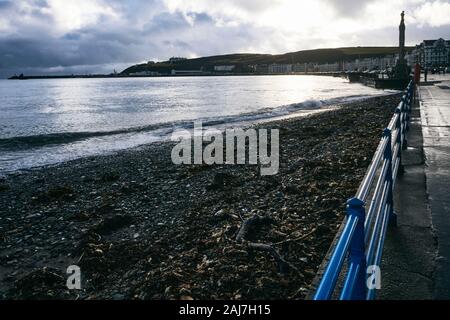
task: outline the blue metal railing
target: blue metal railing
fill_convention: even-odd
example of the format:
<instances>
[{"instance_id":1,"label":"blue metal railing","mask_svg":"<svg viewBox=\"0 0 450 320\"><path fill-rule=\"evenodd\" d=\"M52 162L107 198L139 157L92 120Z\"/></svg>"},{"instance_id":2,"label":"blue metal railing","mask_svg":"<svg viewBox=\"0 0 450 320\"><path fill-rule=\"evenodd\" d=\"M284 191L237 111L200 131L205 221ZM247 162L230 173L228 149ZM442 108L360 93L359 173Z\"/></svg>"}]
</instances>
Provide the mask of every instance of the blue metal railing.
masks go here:
<instances>
[{"instance_id":1,"label":"blue metal railing","mask_svg":"<svg viewBox=\"0 0 450 320\"><path fill-rule=\"evenodd\" d=\"M342 232L333 250L329 261L314 297L314 300L329 300L336 296L335 290L338 282L342 277L343 281L342 289L338 296L340 300L371 300L375 298L375 287L366 285L368 280L367 266L372 266L380 267L383 247L387 229L389 224L396 225L396 216L393 210L393 191L397 175L402 171L401 152L407 147L406 134L409 128L410 113L415 96L415 90L413 81L411 81L387 128L383 132L383 136L377 149L364 179L360 186L356 196L347 202L347 215ZM341 275L346 258L348 262L345 274ZM369 205L366 213L366 204Z\"/></svg>"}]
</instances>

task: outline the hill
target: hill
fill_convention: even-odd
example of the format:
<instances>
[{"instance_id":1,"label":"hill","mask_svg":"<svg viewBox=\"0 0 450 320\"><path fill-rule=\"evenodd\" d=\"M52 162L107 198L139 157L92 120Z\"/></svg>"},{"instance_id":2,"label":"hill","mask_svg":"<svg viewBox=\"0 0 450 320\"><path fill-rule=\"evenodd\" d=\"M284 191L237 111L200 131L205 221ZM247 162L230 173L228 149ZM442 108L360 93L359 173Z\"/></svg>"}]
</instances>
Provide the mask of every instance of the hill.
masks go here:
<instances>
[{"instance_id":1,"label":"hill","mask_svg":"<svg viewBox=\"0 0 450 320\"><path fill-rule=\"evenodd\" d=\"M143 72L147 71L149 72L170 73L171 69L182 70L197 70L212 71L216 65L236 65L235 72L250 72L249 66L254 65L275 64L273 63L284 64L309 63L329 63L354 60L360 58L379 57L398 53L398 47L347 47L345 48L324 49L306 50L278 55L264 54L233 54L204 57L179 61L168 61L135 65L124 70L122 74L126 75L132 73ZM412 50L411 46L406 50Z\"/></svg>"}]
</instances>

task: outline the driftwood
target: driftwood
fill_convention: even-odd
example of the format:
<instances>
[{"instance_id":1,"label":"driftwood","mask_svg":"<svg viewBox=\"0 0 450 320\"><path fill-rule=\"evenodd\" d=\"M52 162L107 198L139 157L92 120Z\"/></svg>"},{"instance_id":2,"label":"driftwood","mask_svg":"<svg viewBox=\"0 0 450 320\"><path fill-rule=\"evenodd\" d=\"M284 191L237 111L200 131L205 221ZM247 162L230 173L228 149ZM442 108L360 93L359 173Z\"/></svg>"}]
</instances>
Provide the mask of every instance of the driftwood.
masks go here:
<instances>
[{"instance_id":1,"label":"driftwood","mask_svg":"<svg viewBox=\"0 0 450 320\"><path fill-rule=\"evenodd\" d=\"M299 237L295 238L290 238L283 241L281 241L274 244L278 245L283 244L291 242L301 241L309 237L317 231L317 230L315 227L312 231Z\"/></svg>"},{"instance_id":2,"label":"driftwood","mask_svg":"<svg viewBox=\"0 0 450 320\"><path fill-rule=\"evenodd\" d=\"M239 243L244 241L249 231L254 225L258 224L273 223L273 219L267 217L263 217L256 215L254 215L254 216L243 222L241 227L236 237L236 241Z\"/></svg>"},{"instance_id":3,"label":"driftwood","mask_svg":"<svg viewBox=\"0 0 450 320\"><path fill-rule=\"evenodd\" d=\"M277 263L279 272L283 274L287 273L291 270L293 270L299 273L299 270L294 266L283 258L276 249L272 246L267 244L257 243L249 243L247 244L248 248L256 250L263 251L270 253Z\"/></svg>"},{"instance_id":4,"label":"driftwood","mask_svg":"<svg viewBox=\"0 0 450 320\"><path fill-rule=\"evenodd\" d=\"M291 269L299 273L299 270L294 266L283 258L279 253L273 246L269 244L248 242L246 244L248 249L263 251L268 253L274 258L277 263L278 267L278 271L283 274L288 273ZM239 243L246 242L246 237L253 226L257 224L272 224L274 221L270 218L256 215L243 222L241 227L236 237L236 241Z\"/></svg>"}]
</instances>

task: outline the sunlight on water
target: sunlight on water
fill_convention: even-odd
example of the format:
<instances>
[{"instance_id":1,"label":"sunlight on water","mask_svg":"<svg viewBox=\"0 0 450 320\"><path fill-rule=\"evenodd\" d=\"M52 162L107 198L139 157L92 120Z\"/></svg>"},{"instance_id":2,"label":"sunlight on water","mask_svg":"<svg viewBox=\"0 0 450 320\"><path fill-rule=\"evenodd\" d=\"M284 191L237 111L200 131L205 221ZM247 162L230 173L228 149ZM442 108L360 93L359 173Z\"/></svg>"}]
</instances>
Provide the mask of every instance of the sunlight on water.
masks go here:
<instances>
[{"instance_id":1,"label":"sunlight on water","mask_svg":"<svg viewBox=\"0 0 450 320\"><path fill-rule=\"evenodd\" d=\"M220 126L241 121L249 123L287 115L306 109L317 109L347 99L384 94L384 92L357 84L350 84L342 78L306 76L270 76L244 77L195 77L161 78L87 79L31 80L25 81L0 80L0 172L55 163L85 156L105 153L156 141L167 135L174 128L187 125L194 120L200 119Z\"/></svg>"}]
</instances>

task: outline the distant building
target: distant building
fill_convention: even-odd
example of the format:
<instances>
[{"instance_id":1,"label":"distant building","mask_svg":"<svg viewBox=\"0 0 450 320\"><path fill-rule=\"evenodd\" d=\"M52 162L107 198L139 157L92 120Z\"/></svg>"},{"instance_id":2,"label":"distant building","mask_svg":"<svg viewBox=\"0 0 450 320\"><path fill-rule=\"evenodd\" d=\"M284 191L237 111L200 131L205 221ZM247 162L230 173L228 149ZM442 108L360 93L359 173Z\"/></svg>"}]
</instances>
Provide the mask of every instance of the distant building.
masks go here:
<instances>
[{"instance_id":1,"label":"distant building","mask_svg":"<svg viewBox=\"0 0 450 320\"><path fill-rule=\"evenodd\" d=\"M304 73L307 68L307 64L303 63L297 63L293 65L292 70L293 72L300 73Z\"/></svg>"},{"instance_id":2,"label":"distant building","mask_svg":"<svg viewBox=\"0 0 450 320\"><path fill-rule=\"evenodd\" d=\"M281 74L292 73L293 71L292 64L272 64L268 66L268 73L273 74Z\"/></svg>"},{"instance_id":3,"label":"distant building","mask_svg":"<svg viewBox=\"0 0 450 320\"><path fill-rule=\"evenodd\" d=\"M416 47L411 57L410 56L410 61L419 62L423 67L429 67L450 66L450 41L441 38L436 40L426 40Z\"/></svg>"},{"instance_id":4,"label":"distant building","mask_svg":"<svg viewBox=\"0 0 450 320\"><path fill-rule=\"evenodd\" d=\"M128 75L133 76L157 76L161 74L159 72L151 71L141 71L139 72L131 73Z\"/></svg>"},{"instance_id":5,"label":"distant building","mask_svg":"<svg viewBox=\"0 0 450 320\"><path fill-rule=\"evenodd\" d=\"M174 69L171 71L171 75L199 75L206 74L202 71L204 70L176 70Z\"/></svg>"},{"instance_id":6,"label":"distant building","mask_svg":"<svg viewBox=\"0 0 450 320\"><path fill-rule=\"evenodd\" d=\"M269 72L269 66L266 64L258 64L254 66L254 71L259 74L268 74Z\"/></svg>"},{"instance_id":7,"label":"distant building","mask_svg":"<svg viewBox=\"0 0 450 320\"><path fill-rule=\"evenodd\" d=\"M399 56L398 54L396 55L389 55L381 57L358 59L351 61L347 61L343 62L341 67L343 71L354 71L381 70L385 70L391 68L395 66Z\"/></svg>"},{"instance_id":8,"label":"distant building","mask_svg":"<svg viewBox=\"0 0 450 320\"><path fill-rule=\"evenodd\" d=\"M319 70L319 65L316 63L297 63L293 65L292 66L292 71L295 73L299 73L318 72Z\"/></svg>"},{"instance_id":9,"label":"distant building","mask_svg":"<svg viewBox=\"0 0 450 320\"><path fill-rule=\"evenodd\" d=\"M387 70L394 67L399 58L399 54L393 54L384 56L368 58L357 59L349 61L341 61L325 63L310 62L306 63L284 64L257 65L254 67L256 73L263 74L278 74L301 73L328 72L353 71Z\"/></svg>"},{"instance_id":10,"label":"distant building","mask_svg":"<svg viewBox=\"0 0 450 320\"><path fill-rule=\"evenodd\" d=\"M256 64L254 65L247 65L247 67L250 73L256 73L258 68L258 65Z\"/></svg>"},{"instance_id":11,"label":"distant building","mask_svg":"<svg viewBox=\"0 0 450 320\"><path fill-rule=\"evenodd\" d=\"M220 65L218 66L214 66L214 71L217 72L231 72L235 69L235 65Z\"/></svg>"},{"instance_id":12,"label":"distant building","mask_svg":"<svg viewBox=\"0 0 450 320\"><path fill-rule=\"evenodd\" d=\"M317 72L335 72L340 71L341 67L341 64L337 62L335 63L328 63L317 65L315 69L317 69Z\"/></svg>"}]
</instances>

